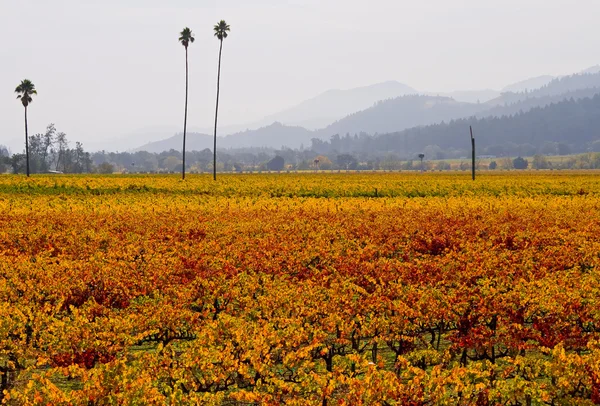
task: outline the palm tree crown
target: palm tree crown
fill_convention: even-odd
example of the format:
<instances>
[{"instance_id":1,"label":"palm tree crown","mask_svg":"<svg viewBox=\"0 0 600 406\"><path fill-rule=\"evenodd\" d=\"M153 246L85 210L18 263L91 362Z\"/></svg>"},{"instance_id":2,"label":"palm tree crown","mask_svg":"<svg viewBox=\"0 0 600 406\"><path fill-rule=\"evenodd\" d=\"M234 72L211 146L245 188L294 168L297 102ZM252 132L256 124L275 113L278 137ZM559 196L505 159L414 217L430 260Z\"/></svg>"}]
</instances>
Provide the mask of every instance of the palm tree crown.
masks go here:
<instances>
[{"instance_id":1,"label":"palm tree crown","mask_svg":"<svg viewBox=\"0 0 600 406\"><path fill-rule=\"evenodd\" d=\"M32 102L32 95L37 94L37 92L35 89L35 85L29 80L25 78L16 88L14 92L18 94L17 99L21 99L23 106L26 107Z\"/></svg>"},{"instance_id":2,"label":"palm tree crown","mask_svg":"<svg viewBox=\"0 0 600 406\"><path fill-rule=\"evenodd\" d=\"M187 48L189 44L194 42L196 40L195 39L192 32L190 28L186 27L187 28L184 28L180 34L179 40L183 46L187 49Z\"/></svg>"},{"instance_id":3,"label":"palm tree crown","mask_svg":"<svg viewBox=\"0 0 600 406\"><path fill-rule=\"evenodd\" d=\"M223 20L222 19L219 23L214 26L214 36L216 36L221 41L227 37L230 30L230 26Z\"/></svg>"}]
</instances>

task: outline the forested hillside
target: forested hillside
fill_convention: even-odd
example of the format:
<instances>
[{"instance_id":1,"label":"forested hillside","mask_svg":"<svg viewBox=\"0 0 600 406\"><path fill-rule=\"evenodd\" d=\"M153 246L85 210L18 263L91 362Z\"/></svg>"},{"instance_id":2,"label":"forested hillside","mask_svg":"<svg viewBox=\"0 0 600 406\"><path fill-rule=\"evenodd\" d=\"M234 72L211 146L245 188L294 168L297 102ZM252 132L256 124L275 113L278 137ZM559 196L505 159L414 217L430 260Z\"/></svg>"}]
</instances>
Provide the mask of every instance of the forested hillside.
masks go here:
<instances>
[{"instance_id":1,"label":"forested hillside","mask_svg":"<svg viewBox=\"0 0 600 406\"><path fill-rule=\"evenodd\" d=\"M339 148L348 151L359 151L372 153L383 152L396 152L401 154L410 155L429 147L437 147L451 157L453 149L459 154L469 149L469 135L468 130L470 125L474 127L480 153L490 155L526 155L538 153L553 154L597 150L600 146L600 94L592 97L577 100L571 99L541 107L532 108L529 112L500 117L468 118L422 127L417 127L398 132L371 137L345 137L340 140Z\"/></svg>"}]
</instances>

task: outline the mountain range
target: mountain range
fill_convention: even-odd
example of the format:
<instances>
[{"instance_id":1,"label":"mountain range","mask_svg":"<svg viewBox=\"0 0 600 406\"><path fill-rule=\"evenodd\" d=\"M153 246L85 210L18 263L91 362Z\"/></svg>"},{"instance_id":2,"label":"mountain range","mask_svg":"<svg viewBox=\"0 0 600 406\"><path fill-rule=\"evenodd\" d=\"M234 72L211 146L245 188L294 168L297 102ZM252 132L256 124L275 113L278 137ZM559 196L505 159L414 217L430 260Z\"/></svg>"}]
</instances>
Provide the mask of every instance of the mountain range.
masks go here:
<instances>
[{"instance_id":1,"label":"mountain range","mask_svg":"<svg viewBox=\"0 0 600 406\"><path fill-rule=\"evenodd\" d=\"M386 82L371 86L347 90L328 91L295 107L270 116L263 121L268 124L253 130L240 131L218 138L217 148L234 148L262 147L279 149L283 147L296 148L310 145L312 138L326 140L336 134L374 134L395 133L412 128L472 117L482 118L507 116L522 113L568 99L578 100L600 94L600 65L576 74L562 77L540 76L507 86L500 92L488 91L487 95L492 99L475 102L468 102L445 96L421 94L409 86L396 82ZM135 149L136 151L161 152L173 149L180 150L182 134L176 134L168 138L146 144ZM198 132L188 133L188 151L212 148L213 136ZM346 114L338 119L334 118L342 114ZM316 128L320 123L328 123Z\"/></svg>"},{"instance_id":2,"label":"mountain range","mask_svg":"<svg viewBox=\"0 0 600 406\"><path fill-rule=\"evenodd\" d=\"M471 125L475 130L478 150L480 154L503 156L516 154L523 155L532 155L536 153L558 154L562 155L572 152L600 151L600 93L580 99L569 98L559 102L533 108L528 111L508 116L489 116L482 118L465 118L446 123L410 129L373 138L370 147L376 151L400 151L409 155L433 146L442 151L447 151L461 145L465 151L469 135L468 130Z\"/></svg>"}]
</instances>

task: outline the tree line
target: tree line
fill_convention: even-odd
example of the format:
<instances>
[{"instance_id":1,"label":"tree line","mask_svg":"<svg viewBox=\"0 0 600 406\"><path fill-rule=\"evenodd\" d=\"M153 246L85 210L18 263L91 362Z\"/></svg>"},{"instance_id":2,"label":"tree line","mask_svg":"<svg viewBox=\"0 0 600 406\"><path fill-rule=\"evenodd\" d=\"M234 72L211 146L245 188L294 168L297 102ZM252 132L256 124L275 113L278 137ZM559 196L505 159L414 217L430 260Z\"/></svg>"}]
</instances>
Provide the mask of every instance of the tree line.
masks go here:
<instances>
[{"instance_id":1,"label":"tree line","mask_svg":"<svg viewBox=\"0 0 600 406\"><path fill-rule=\"evenodd\" d=\"M35 134L28 137L26 153L19 153L10 155L6 147L0 146L0 174L10 170L14 173L90 173L96 170L93 165L90 153L85 151L81 142L76 142L73 148L69 147L69 142L65 133L57 130L54 124L49 124L44 133Z\"/></svg>"},{"instance_id":2,"label":"tree line","mask_svg":"<svg viewBox=\"0 0 600 406\"><path fill-rule=\"evenodd\" d=\"M311 149L290 149L247 148L220 150L217 161L217 171L223 172L300 171L331 170L347 170L434 171L457 170L468 171L470 167L470 159L438 159L433 155L422 153L424 160L420 161L420 154L404 159L397 154L391 153L379 156L370 156L348 153L336 153L321 154ZM109 152L103 151L90 153L83 150L82 143L76 143L74 148L60 149L60 143L57 137L49 149L50 153L45 152L45 140L37 140L38 136L45 136L46 133L30 137L32 173L50 172L54 171L68 173L182 173L182 151L173 150L156 153L150 153L145 151L131 152ZM513 158L509 157L477 158L477 170L548 169L600 169L600 152L588 152L582 154L554 157L541 154L536 154L527 158L519 157ZM213 152L209 149L187 152L186 171L194 173L213 173ZM17 173L25 173L25 154L10 155L7 148L0 145L0 173L12 172Z\"/></svg>"}]
</instances>

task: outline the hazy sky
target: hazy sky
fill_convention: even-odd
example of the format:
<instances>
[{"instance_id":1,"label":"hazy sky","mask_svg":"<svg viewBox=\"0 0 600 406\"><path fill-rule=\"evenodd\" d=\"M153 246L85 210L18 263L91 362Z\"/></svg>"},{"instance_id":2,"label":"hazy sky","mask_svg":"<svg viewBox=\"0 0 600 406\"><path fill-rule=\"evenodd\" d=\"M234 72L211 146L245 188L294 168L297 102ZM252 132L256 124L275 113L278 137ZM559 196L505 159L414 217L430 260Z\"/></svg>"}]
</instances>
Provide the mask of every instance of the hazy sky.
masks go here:
<instances>
[{"instance_id":1,"label":"hazy sky","mask_svg":"<svg viewBox=\"0 0 600 406\"><path fill-rule=\"evenodd\" d=\"M575 72L600 63L600 30L597 19L600 14L600 0L222 0L0 0L0 144L7 144L23 138L23 109L12 92L22 78L32 79L39 93L30 108L30 133L42 132L51 121L73 141L91 142L120 136L148 127L182 128L184 92L184 49L177 41L179 31L188 25L196 35L196 42L190 46L190 84L189 127L211 127L214 116L218 42L213 36L212 25L224 18L231 26L230 36L225 40L223 54L220 123L226 125L250 122L298 103L331 88L350 88L394 79L424 91L444 91L490 88L498 89L509 83L544 74L560 75Z\"/></svg>"}]
</instances>

